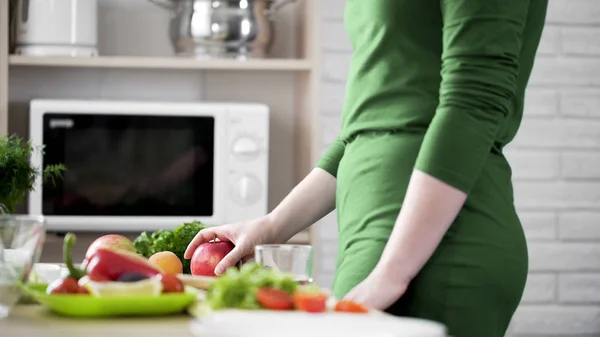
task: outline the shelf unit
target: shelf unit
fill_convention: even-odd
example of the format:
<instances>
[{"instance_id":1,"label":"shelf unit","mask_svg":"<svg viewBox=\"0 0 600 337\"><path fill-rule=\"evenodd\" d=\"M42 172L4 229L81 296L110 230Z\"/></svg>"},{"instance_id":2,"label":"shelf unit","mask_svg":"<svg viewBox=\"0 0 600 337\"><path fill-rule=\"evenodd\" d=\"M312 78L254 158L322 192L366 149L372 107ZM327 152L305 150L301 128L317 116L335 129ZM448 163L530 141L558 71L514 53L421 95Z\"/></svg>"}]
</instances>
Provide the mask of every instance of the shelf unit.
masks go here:
<instances>
[{"instance_id":1,"label":"shelf unit","mask_svg":"<svg viewBox=\"0 0 600 337\"><path fill-rule=\"evenodd\" d=\"M294 7L294 28L284 27L284 33L292 31L294 44L291 48L287 36L282 43L298 58L285 57L243 61L229 60L201 60L164 56L122 56L118 54L90 58L40 57L9 55L9 16L8 1L0 0L0 136L10 133L25 133L26 128L22 125L20 114L27 114L24 97L33 98L18 92L28 83L34 84L38 72L50 73L49 77L86 71L88 76L103 77L105 72L123 72L127 76L137 76L141 73L152 74L158 71L176 74L195 72L209 79L202 82L209 87L201 94L203 100L248 100L252 98L272 105L272 124L281 125L276 135L272 132L271 171L270 208L277 204L310 170L320 154L318 106L320 75L320 14L321 0L298 0ZM296 236L292 241L296 243L310 243L318 250L313 230L308 230ZM63 81L51 84L59 87ZM272 167L288 162L280 167ZM19 84L17 89L13 81ZM29 71L29 76L22 76ZM15 95L22 98L13 99Z\"/></svg>"},{"instance_id":2,"label":"shelf unit","mask_svg":"<svg viewBox=\"0 0 600 337\"><path fill-rule=\"evenodd\" d=\"M57 67L80 68L116 68L139 69L187 70L229 70L280 71L311 71L312 65L311 60L295 59L272 59L239 61L233 60L208 60L180 59L172 57L133 57L103 56L91 58L80 58L76 59L67 57L38 57L15 55L11 55L8 62L10 67Z\"/></svg>"},{"instance_id":3,"label":"shelf unit","mask_svg":"<svg viewBox=\"0 0 600 337\"><path fill-rule=\"evenodd\" d=\"M9 67L8 63L9 43L9 6L8 1L0 1L0 136L8 134L8 78Z\"/></svg>"}]
</instances>

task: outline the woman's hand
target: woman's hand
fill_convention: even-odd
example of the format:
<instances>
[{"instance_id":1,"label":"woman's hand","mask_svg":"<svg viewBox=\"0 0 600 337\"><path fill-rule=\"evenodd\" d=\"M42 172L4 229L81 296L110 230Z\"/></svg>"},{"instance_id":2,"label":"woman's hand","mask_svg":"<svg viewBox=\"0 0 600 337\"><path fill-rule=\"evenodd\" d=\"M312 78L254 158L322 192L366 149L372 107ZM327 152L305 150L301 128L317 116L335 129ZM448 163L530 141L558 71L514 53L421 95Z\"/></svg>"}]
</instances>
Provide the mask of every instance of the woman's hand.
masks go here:
<instances>
[{"instance_id":1,"label":"woman's hand","mask_svg":"<svg viewBox=\"0 0 600 337\"><path fill-rule=\"evenodd\" d=\"M253 256L254 245L273 243L285 243L295 235L323 217L335 208L336 178L320 168L314 168L269 215L253 220L212 227L200 231L187 247L184 258L189 259L197 247L204 242L208 242L217 238L222 241L231 241L236 247L219 264L215 270L215 274L219 275L240 261L244 262Z\"/></svg>"},{"instance_id":2,"label":"woman's hand","mask_svg":"<svg viewBox=\"0 0 600 337\"><path fill-rule=\"evenodd\" d=\"M386 310L402 296L407 289L409 281L401 278L396 277L378 266L372 271L368 277L352 289L343 299L360 303L370 308L377 310Z\"/></svg>"},{"instance_id":3,"label":"woman's hand","mask_svg":"<svg viewBox=\"0 0 600 337\"><path fill-rule=\"evenodd\" d=\"M380 310L386 309L403 295L411 279L415 277L433 253L444 235L456 217L466 198L465 193L425 173L415 170L412 175L402 207L389 240L378 263L370 275L347 295L348 298Z\"/></svg>"},{"instance_id":4,"label":"woman's hand","mask_svg":"<svg viewBox=\"0 0 600 337\"><path fill-rule=\"evenodd\" d=\"M418 273L436 249L442 238L456 217L466 198L466 194L439 180L422 172L415 170L412 175L402 207L389 240L378 263L370 275L347 295L348 298L380 310L386 309L403 295L409 283Z\"/></svg>"},{"instance_id":5,"label":"woman's hand","mask_svg":"<svg viewBox=\"0 0 600 337\"><path fill-rule=\"evenodd\" d=\"M245 262L254 256L254 246L262 244L275 243L274 223L268 215L257 219L241 222L207 228L200 231L189 244L184 254L184 258L190 259L197 247L203 243L217 239L221 241L228 241L234 244L235 248L220 261L214 271L216 275L220 275L228 268L234 266L240 261Z\"/></svg>"}]
</instances>

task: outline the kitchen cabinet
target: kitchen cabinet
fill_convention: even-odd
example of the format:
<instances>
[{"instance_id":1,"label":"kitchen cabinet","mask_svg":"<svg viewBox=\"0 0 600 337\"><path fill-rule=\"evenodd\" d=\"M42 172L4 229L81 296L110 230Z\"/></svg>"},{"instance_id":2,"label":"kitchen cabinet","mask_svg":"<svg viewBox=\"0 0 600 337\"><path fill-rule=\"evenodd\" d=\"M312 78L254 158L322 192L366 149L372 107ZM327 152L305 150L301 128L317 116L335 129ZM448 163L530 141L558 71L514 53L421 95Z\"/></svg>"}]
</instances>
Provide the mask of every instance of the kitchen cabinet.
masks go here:
<instances>
[{"instance_id":1,"label":"kitchen cabinet","mask_svg":"<svg viewBox=\"0 0 600 337\"><path fill-rule=\"evenodd\" d=\"M150 1L129 2L113 1L99 1L99 6L126 6L118 9L103 8L99 10L99 32L104 35L99 41L100 56L92 58L9 56L9 14L8 1L0 1L0 135L16 133L24 137L28 136L28 101L33 98L162 99L220 101L259 101L271 107L271 137L269 206L270 210L309 172L320 156L319 100L320 88L320 50L321 0L299 0L294 4L284 7L275 19L276 35L271 56L266 59L242 61L230 60L199 60L172 56L171 46L165 43L168 39L167 13L158 8L152 10ZM132 29L144 29L157 33L146 41L153 45L144 45L145 41L135 40L142 48L135 49L125 40L113 41L109 39L130 38ZM293 238L295 243L311 243L318 250L311 229ZM142 11L131 8L132 4L145 6ZM145 24L144 28L135 28L136 20ZM149 86L149 90L139 90L138 86Z\"/></svg>"}]
</instances>

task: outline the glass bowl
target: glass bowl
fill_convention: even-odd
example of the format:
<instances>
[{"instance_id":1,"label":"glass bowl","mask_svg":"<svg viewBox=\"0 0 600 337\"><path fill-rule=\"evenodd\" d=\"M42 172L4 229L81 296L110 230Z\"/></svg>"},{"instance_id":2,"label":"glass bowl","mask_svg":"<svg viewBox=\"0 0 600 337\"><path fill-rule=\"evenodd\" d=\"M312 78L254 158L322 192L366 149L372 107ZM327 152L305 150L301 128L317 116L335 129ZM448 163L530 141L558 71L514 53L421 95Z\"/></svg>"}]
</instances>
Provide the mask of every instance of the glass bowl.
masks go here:
<instances>
[{"instance_id":1,"label":"glass bowl","mask_svg":"<svg viewBox=\"0 0 600 337\"><path fill-rule=\"evenodd\" d=\"M2 215L0 218L0 318L7 317L21 296L20 283L25 283L28 279L34 264L38 262L41 254L45 238L45 233L46 223L44 218L40 216L12 215Z\"/></svg>"}]
</instances>

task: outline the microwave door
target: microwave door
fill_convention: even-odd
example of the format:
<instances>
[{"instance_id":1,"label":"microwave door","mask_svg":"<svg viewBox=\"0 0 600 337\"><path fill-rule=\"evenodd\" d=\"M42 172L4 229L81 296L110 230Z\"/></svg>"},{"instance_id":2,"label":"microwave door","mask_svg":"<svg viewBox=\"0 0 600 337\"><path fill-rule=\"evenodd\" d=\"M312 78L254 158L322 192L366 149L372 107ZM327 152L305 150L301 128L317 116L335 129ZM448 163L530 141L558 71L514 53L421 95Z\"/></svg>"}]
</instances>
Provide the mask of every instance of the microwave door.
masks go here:
<instances>
[{"instance_id":1,"label":"microwave door","mask_svg":"<svg viewBox=\"0 0 600 337\"><path fill-rule=\"evenodd\" d=\"M214 188L215 132L215 118L208 116L168 116L112 114L90 114L46 113L44 117L44 135L45 153L43 157L43 165L62 163L68 168L63 178L54 185L50 182L43 183L42 214L49 216L96 216L167 217L172 216L195 217L211 217L214 212L213 192Z\"/></svg>"}]
</instances>

